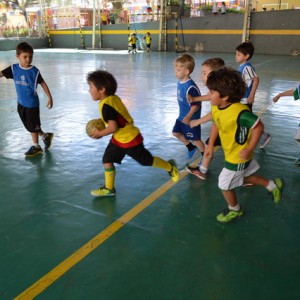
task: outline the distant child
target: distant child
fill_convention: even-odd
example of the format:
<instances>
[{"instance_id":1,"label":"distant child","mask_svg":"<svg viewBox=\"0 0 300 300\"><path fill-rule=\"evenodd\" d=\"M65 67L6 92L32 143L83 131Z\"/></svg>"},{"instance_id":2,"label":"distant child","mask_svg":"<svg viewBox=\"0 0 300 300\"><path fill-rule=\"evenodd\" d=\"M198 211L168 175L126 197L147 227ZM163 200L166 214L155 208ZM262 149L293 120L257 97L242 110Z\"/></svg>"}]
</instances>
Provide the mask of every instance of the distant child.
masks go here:
<instances>
[{"instance_id":1,"label":"distant child","mask_svg":"<svg viewBox=\"0 0 300 300\"><path fill-rule=\"evenodd\" d=\"M300 94L300 82L297 87L294 89L287 90L278 94L273 98L273 102L277 102L281 97L289 96L293 96L294 100L299 100ZM295 137L296 141L300 143L300 129L298 126L297 132ZM298 166L300 166L300 157L296 159L295 164Z\"/></svg>"},{"instance_id":2,"label":"distant child","mask_svg":"<svg viewBox=\"0 0 300 300\"><path fill-rule=\"evenodd\" d=\"M206 60L202 63L201 72L201 78L202 82L206 87L207 76L213 71L215 71L225 66L225 61L221 58L211 58ZM209 158L204 156L200 162L199 167L187 166L187 171L201 179L205 180L207 177L208 168L212 158ZM213 119L210 111L209 113L199 119L193 120L189 123L192 128L201 125ZM208 95L202 95L197 97L188 96L190 102L205 101L209 101ZM215 146L221 146L219 138L215 141ZM208 145L209 138L206 142Z\"/></svg>"},{"instance_id":3,"label":"distant child","mask_svg":"<svg viewBox=\"0 0 300 300\"><path fill-rule=\"evenodd\" d=\"M219 9L216 2L214 0L212 8L212 13L214 16L218 16L219 10Z\"/></svg>"},{"instance_id":4,"label":"distant child","mask_svg":"<svg viewBox=\"0 0 300 300\"><path fill-rule=\"evenodd\" d=\"M116 191L114 186L116 173L114 163L120 164L126 155L131 157L143 166L150 166L162 169L168 172L174 182L179 181L179 173L175 160L166 161L158 157L153 156L144 146L143 142L143 138L138 128L134 126L134 121L120 98L116 95L117 85L116 79L109 72L101 70L97 70L87 74L87 81L89 85L89 91L93 100L99 101L99 109L100 115L107 127L102 130L95 129L92 137L96 139L112 134L112 137L104 153L102 160L104 165L105 181L105 185L97 189L91 191L91 194L96 197L111 196L115 195Z\"/></svg>"},{"instance_id":5,"label":"distant child","mask_svg":"<svg viewBox=\"0 0 300 300\"><path fill-rule=\"evenodd\" d=\"M221 7L221 15L225 15L226 13L226 3L224 2L222 2Z\"/></svg>"},{"instance_id":6,"label":"distant child","mask_svg":"<svg viewBox=\"0 0 300 300\"><path fill-rule=\"evenodd\" d=\"M132 33L129 38L128 43L129 41L129 47L131 48L128 48L128 52L129 54L132 50L132 53L137 53L136 46L137 38L135 33Z\"/></svg>"},{"instance_id":7,"label":"distant child","mask_svg":"<svg viewBox=\"0 0 300 300\"><path fill-rule=\"evenodd\" d=\"M172 134L186 146L188 151L186 164L188 165L200 155L200 151L203 155L205 148L204 144L201 140L201 129L200 125L193 128L190 127L190 120L199 119L201 114L201 102L196 102L190 103L188 100L188 95L195 97L201 96L200 91L195 82L191 79L190 75L193 71L195 66L195 62L192 56L188 54L183 54L175 59L174 64L175 75L178 80L177 87L177 99L179 107L179 115L172 130Z\"/></svg>"},{"instance_id":8,"label":"distant child","mask_svg":"<svg viewBox=\"0 0 300 300\"><path fill-rule=\"evenodd\" d=\"M252 57L254 53L254 45L250 42L245 42L240 44L240 45L236 47L236 55L235 53L236 62L240 64L239 70L241 73L243 78L246 85L246 91L244 96L241 101L241 103L246 104L250 109L252 111L256 91L259 84L259 79L252 64L249 62ZM264 132L260 140L260 149L264 148L270 141L272 138L270 134Z\"/></svg>"},{"instance_id":9,"label":"distant child","mask_svg":"<svg viewBox=\"0 0 300 300\"><path fill-rule=\"evenodd\" d=\"M214 142L219 134L225 158L224 167L219 176L218 186L221 190L228 206L229 207L217 216L217 220L222 223L227 223L245 214L237 200L235 189L245 184L260 185L266 188L272 195L275 204L279 203L282 197L283 184L283 180L279 178L270 180L255 174L260 167L257 161L253 157L253 153L263 131L263 124L258 117L251 112L250 108L240 102L245 92L245 86L240 73L233 69L224 67L216 71L212 71L209 75L207 80L208 94L211 102L213 123L211 130L209 143L205 151L205 156L213 156Z\"/></svg>"},{"instance_id":10,"label":"distant child","mask_svg":"<svg viewBox=\"0 0 300 300\"><path fill-rule=\"evenodd\" d=\"M151 37L150 32L147 32L146 36L144 37L146 44L146 52L150 52L152 38Z\"/></svg>"},{"instance_id":11,"label":"distant child","mask_svg":"<svg viewBox=\"0 0 300 300\"><path fill-rule=\"evenodd\" d=\"M16 50L16 56L19 62L8 67L0 72L0 77L3 77L14 80L17 95L18 111L20 118L24 126L31 134L33 144L25 154L27 157L32 157L43 152L43 151L39 144L39 136L41 136L46 150L50 148L53 136L53 133L44 133L41 128L39 102L39 98L37 92L37 85L40 84L48 98L47 106L50 110L53 105L52 97L49 89L46 83L42 77L39 70L30 63L32 63L34 51L31 45L23 41L22 43L18 44Z\"/></svg>"}]
</instances>

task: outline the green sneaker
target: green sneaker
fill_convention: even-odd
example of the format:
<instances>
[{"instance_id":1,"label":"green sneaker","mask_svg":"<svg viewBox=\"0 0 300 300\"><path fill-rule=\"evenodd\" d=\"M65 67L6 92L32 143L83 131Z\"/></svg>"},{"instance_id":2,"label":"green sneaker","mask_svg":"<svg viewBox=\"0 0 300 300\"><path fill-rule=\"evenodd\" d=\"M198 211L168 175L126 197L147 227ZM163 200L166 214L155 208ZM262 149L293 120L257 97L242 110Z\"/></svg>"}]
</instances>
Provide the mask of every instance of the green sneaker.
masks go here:
<instances>
[{"instance_id":1,"label":"green sneaker","mask_svg":"<svg viewBox=\"0 0 300 300\"><path fill-rule=\"evenodd\" d=\"M283 180L279 178L275 178L274 181L274 182L276 186L276 188L271 191L271 192L273 199L274 203L277 204L279 203L282 197L282 192L284 185L284 184Z\"/></svg>"},{"instance_id":2,"label":"green sneaker","mask_svg":"<svg viewBox=\"0 0 300 300\"><path fill-rule=\"evenodd\" d=\"M222 223L228 223L235 219L236 218L241 216L245 213L244 212L241 208L239 209L241 210L237 211L226 209L221 213L218 215L217 216L217 221L218 221Z\"/></svg>"},{"instance_id":3,"label":"green sneaker","mask_svg":"<svg viewBox=\"0 0 300 300\"><path fill-rule=\"evenodd\" d=\"M172 168L170 172L169 173L170 177L171 176L173 182L176 182L174 183L178 182L180 174L176 164L176 161L174 160L170 160L168 161L172 166Z\"/></svg>"},{"instance_id":4,"label":"green sneaker","mask_svg":"<svg viewBox=\"0 0 300 300\"><path fill-rule=\"evenodd\" d=\"M52 133L47 133L47 137L44 139L43 140L45 146L45 150L47 150L51 147L52 141L54 134Z\"/></svg>"},{"instance_id":5,"label":"green sneaker","mask_svg":"<svg viewBox=\"0 0 300 300\"><path fill-rule=\"evenodd\" d=\"M95 197L99 197L114 196L116 192L115 188L114 188L111 190L108 189L104 187L101 187L101 188L94 190L91 191L91 195Z\"/></svg>"},{"instance_id":6,"label":"green sneaker","mask_svg":"<svg viewBox=\"0 0 300 300\"><path fill-rule=\"evenodd\" d=\"M37 155L42 153L43 151L41 147L40 146L36 147L35 146L31 146L27 152L25 152L25 155L28 157L33 157Z\"/></svg>"}]
</instances>

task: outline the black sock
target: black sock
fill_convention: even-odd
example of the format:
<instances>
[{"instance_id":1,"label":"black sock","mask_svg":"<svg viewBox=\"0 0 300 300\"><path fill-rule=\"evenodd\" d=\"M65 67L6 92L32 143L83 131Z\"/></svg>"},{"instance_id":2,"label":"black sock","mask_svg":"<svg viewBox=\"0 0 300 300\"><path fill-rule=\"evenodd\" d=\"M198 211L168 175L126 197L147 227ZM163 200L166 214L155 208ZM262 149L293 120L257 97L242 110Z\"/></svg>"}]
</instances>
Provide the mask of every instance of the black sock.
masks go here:
<instances>
[{"instance_id":1,"label":"black sock","mask_svg":"<svg viewBox=\"0 0 300 300\"><path fill-rule=\"evenodd\" d=\"M188 151L191 151L195 149L197 147L194 145L190 142L190 143L185 146L188 148Z\"/></svg>"}]
</instances>

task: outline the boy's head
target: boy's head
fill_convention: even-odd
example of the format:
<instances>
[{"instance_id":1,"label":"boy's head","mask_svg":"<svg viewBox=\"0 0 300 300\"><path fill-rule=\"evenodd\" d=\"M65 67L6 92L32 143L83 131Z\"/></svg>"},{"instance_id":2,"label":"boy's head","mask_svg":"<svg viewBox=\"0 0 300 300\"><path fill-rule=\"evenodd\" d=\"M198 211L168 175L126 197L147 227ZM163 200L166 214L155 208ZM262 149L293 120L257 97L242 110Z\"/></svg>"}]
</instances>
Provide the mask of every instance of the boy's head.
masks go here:
<instances>
[{"instance_id":1,"label":"boy's head","mask_svg":"<svg viewBox=\"0 0 300 300\"><path fill-rule=\"evenodd\" d=\"M215 71L225 66L225 63L223 59L221 58L211 58L206 60L202 63L201 72L201 79L204 85L206 85L207 77L210 73L210 72Z\"/></svg>"},{"instance_id":2,"label":"boy's head","mask_svg":"<svg viewBox=\"0 0 300 300\"><path fill-rule=\"evenodd\" d=\"M90 93L94 100L101 100L100 98L102 98L110 96L115 95L117 88L117 82L113 75L110 73L106 71L102 70L94 70L96 71L89 72L87 76L87 81L90 87ZM100 96L101 93L101 97Z\"/></svg>"},{"instance_id":3,"label":"boy's head","mask_svg":"<svg viewBox=\"0 0 300 300\"><path fill-rule=\"evenodd\" d=\"M16 48L16 56L19 61L20 66L24 68L28 68L30 67L32 62L33 56L34 51L32 46L25 42L21 42L23 43L19 43Z\"/></svg>"},{"instance_id":4,"label":"boy's head","mask_svg":"<svg viewBox=\"0 0 300 300\"><path fill-rule=\"evenodd\" d=\"M218 70L213 71L208 75L207 82L207 86L210 91L214 91L218 92L221 98L227 97L226 101L230 103L234 103L239 102L243 97L245 93L246 86L244 81L239 71L232 69L234 68L224 67Z\"/></svg>"},{"instance_id":5,"label":"boy's head","mask_svg":"<svg viewBox=\"0 0 300 300\"><path fill-rule=\"evenodd\" d=\"M26 42L22 42L18 44L16 48L16 52L17 56L21 54L22 53L28 53L33 54L34 52L33 47L29 44Z\"/></svg>"},{"instance_id":6,"label":"boy's head","mask_svg":"<svg viewBox=\"0 0 300 300\"><path fill-rule=\"evenodd\" d=\"M254 53L254 47L252 43L250 42L245 42L236 47L236 59L238 63L238 55L244 56L242 57L247 61L251 59Z\"/></svg>"},{"instance_id":7,"label":"boy's head","mask_svg":"<svg viewBox=\"0 0 300 300\"><path fill-rule=\"evenodd\" d=\"M176 58L174 62L175 74L177 79L181 80L189 76L193 71L195 67L195 63L194 59L191 55L187 54L183 54Z\"/></svg>"}]
</instances>

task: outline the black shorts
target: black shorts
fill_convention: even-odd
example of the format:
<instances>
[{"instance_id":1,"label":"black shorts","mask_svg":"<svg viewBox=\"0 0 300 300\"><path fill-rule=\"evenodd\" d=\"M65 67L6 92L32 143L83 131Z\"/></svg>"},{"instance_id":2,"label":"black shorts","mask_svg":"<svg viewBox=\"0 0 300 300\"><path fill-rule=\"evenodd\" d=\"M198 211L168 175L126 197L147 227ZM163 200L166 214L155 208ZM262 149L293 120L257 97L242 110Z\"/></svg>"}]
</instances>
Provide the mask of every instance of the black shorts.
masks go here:
<instances>
[{"instance_id":1,"label":"black shorts","mask_svg":"<svg viewBox=\"0 0 300 300\"><path fill-rule=\"evenodd\" d=\"M151 153L144 147L143 143L134 147L128 148L121 148L110 142L107 147L104 153L102 160L103 163L116 163L121 164L122 160L124 159L125 155L127 155L131 157L139 163L144 166L151 166L153 165L153 161L154 159Z\"/></svg>"},{"instance_id":2,"label":"black shorts","mask_svg":"<svg viewBox=\"0 0 300 300\"><path fill-rule=\"evenodd\" d=\"M41 132L41 128L39 127L41 126L40 119L40 112L39 107L35 108L27 108L18 103L18 112L24 126L29 132L33 133L37 133Z\"/></svg>"}]
</instances>

